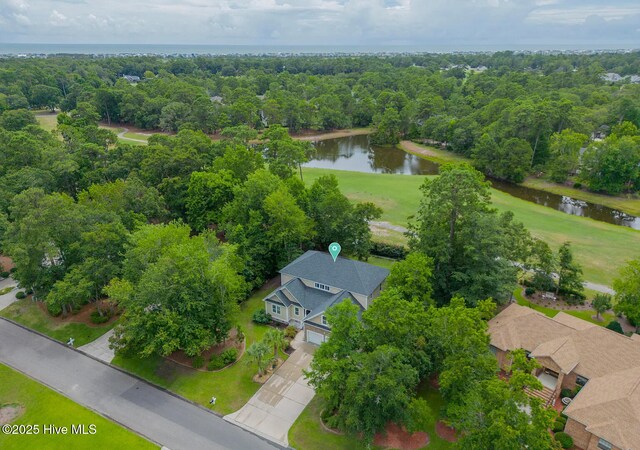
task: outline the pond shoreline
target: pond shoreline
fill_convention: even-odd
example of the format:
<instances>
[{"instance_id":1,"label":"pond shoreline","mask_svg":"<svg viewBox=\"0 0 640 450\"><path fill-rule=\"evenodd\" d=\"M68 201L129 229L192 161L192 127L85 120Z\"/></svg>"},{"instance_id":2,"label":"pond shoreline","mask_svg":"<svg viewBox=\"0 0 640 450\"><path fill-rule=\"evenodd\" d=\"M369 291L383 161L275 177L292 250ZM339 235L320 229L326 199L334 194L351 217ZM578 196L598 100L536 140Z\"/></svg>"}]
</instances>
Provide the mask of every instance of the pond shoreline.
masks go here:
<instances>
[{"instance_id":1,"label":"pond shoreline","mask_svg":"<svg viewBox=\"0 0 640 450\"><path fill-rule=\"evenodd\" d=\"M587 191L555 183L539 178L529 176L519 185L514 185L545 192L551 194L565 196L592 204L592 205L606 207L627 214L634 216L640 216L640 199L636 199L617 196L611 196ZM439 163L454 162L472 162L467 158L449 151L439 149L414 142L404 140L397 146L406 152L431 161Z\"/></svg>"}]
</instances>

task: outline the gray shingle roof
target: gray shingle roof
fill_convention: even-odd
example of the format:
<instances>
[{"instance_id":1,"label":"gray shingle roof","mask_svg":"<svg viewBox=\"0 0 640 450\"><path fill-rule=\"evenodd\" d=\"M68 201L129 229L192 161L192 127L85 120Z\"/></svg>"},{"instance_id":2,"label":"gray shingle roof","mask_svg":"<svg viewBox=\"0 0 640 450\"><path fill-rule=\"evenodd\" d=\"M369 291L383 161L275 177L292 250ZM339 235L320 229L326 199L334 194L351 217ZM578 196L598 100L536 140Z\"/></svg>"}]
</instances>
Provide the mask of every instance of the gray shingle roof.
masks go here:
<instances>
[{"instance_id":1,"label":"gray shingle roof","mask_svg":"<svg viewBox=\"0 0 640 450\"><path fill-rule=\"evenodd\" d=\"M389 270L359 261L338 257L336 261L327 253L316 251L308 251L279 271L282 273L324 284L356 293L368 296L384 281L389 274Z\"/></svg>"}]
</instances>

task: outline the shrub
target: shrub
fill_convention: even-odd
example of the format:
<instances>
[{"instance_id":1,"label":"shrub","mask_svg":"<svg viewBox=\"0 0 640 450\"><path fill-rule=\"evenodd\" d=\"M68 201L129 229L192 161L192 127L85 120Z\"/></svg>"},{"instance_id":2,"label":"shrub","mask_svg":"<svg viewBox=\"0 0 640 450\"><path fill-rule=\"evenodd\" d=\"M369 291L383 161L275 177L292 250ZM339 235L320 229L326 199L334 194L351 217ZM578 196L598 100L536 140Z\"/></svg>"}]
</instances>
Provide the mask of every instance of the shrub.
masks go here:
<instances>
[{"instance_id":1,"label":"shrub","mask_svg":"<svg viewBox=\"0 0 640 450\"><path fill-rule=\"evenodd\" d=\"M0 273L0 278L8 278L10 274L9 272L5 271L1 272Z\"/></svg>"},{"instance_id":2,"label":"shrub","mask_svg":"<svg viewBox=\"0 0 640 450\"><path fill-rule=\"evenodd\" d=\"M573 184L573 187L577 189L581 189L582 187L582 183L578 182L577 182Z\"/></svg>"},{"instance_id":3,"label":"shrub","mask_svg":"<svg viewBox=\"0 0 640 450\"><path fill-rule=\"evenodd\" d=\"M566 433L562 432L557 432L554 437L556 441L560 444L563 449L568 449L572 447L573 445L573 440L571 436Z\"/></svg>"},{"instance_id":4,"label":"shrub","mask_svg":"<svg viewBox=\"0 0 640 450\"><path fill-rule=\"evenodd\" d=\"M621 325L617 320L613 320L606 325L606 328L617 332L618 333L623 334L623 330Z\"/></svg>"},{"instance_id":5,"label":"shrub","mask_svg":"<svg viewBox=\"0 0 640 450\"><path fill-rule=\"evenodd\" d=\"M207 370L211 371L215 370L219 370L225 367L226 365L224 361L223 360L221 355L212 355L207 366Z\"/></svg>"},{"instance_id":6,"label":"shrub","mask_svg":"<svg viewBox=\"0 0 640 450\"><path fill-rule=\"evenodd\" d=\"M553 427L552 429L554 433L563 432L566 425L566 419L562 418L563 417L558 417L554 422Z\"/></svg>"},{"instance_id":7,"label":"shrub","mask_svg":"<svg viewBox=\"0 0 640 450\"><path fill-rule=\"evenodd\" d=\"M204 365L204 358L200 355L196 356L192 359L192 367L196 369L202 368Z\"/></svg>"},{"instance_id":8,"label":"shrub","mask_svg":"<svg viewBox=\"0 0 640 450\"><path fill-rule=\"evenodd\" d=\"M17 299L23 299L27 297L27 294L23 291L18 291L15 295Z\"/></svg>"},{"instance_id":9,"label":"shrub","mask_svg":"<svg viewBox=\"0 0 640 450\"><path fill-rule=\"evenodd\" d=\"M252 317L253 322L264 325L271 323L272 318L270 314L266 313L265 309L260 309L255 311Z\"/></svg>"},{"instance_id":10,"label":"shrub","mask_svg":"<svg viewBox=\"0 0 640 450\"><path fill-rule=\"evenodd\" d=\"M223 362L224 362L225 366L230 364L236 361L238 357L238 352L236 348L231 348L226 350L220 355Z\"/></svg>"},{"instance_id":11,"label":"shrub","mask_svg":"<svg viewBox=\"0 0 640 450\"><path fill-rule=\"evenodd\" d=\"M526 296L530 296L534 294L535 294L536 290L534 287L527 287L525 290L525 294Z\"/></svg>"},{"instance_id":12,"label":"shrub","mask_svg":"<svg viewBox=\"0 0 640 450\"><path fill-rule=\"evenodd\" d=\"M562 398L566 397L573 398L574 395L573 394L572 390L567 388L563 388L562 390L561 388L561 396Z\"/></svg>"},{"instance_id":13,"label":"shrub","mask_svg":"<svg viewBox=\"0 0 640 450\"><path fill-rule=\"evenodd\" d=\"M96 310L91 313L90 318L92 323L97 324L102 324L107 322L110 318L110 317L107 313L103 313L103 315L99 315L101 314Z\"/></svg>"},{"instance_id":14,"label":"shrub","mask_svg":"<svg viewBox=\"0 0 640 450\"><path fill-rule=\"evenodd\" d=\"M26 294L28 295L32 295L33 294L33 290L30 288L26 290Z\"/></svg>"},{"instance_id":15,"label":"shrub","mask_svg":"<svg viewBox=\"0 0 640 450\"><path fill-rule=\"evenodd\" d=\"M284 330L285 337L289 338L290 339L294 339L298 332L298 330L295 326L289 325L291 326L286 327L285 332Z\"/></svg>"},{"instance_id":16,"label":"shrub","mask_svg":"<svg viewBox=\"0 0 640 450\"><path fill-rule=\"evenodd\" d=\"M407 249L403 246L399 245L388 244L377 242L373 242L371 249L371 254L384 257L396 259L404 259L408 253Z\"/></svg>"},{"instance_id":17,"label":"shrub","mask_svg":"<svg viewBox=\"0 0 640 450\"><path fill-rule=\"evenodd\" d=\"M17 270L17 268L15 267L13 267L8 271L12 274L16 272Z\"/></svg>"},{"instance_id":18,"label":"shrub","mask_svg":"<svg viewBox=\"0 0 640 450\"><path fill-rule=\"evenodd\" d=\"M240 343L244 341L245 337L245 335L242 326L239 324L237 324L236 327L236 332L237 330L236 337L236 342Z\"/></svg>"}]
</instances>

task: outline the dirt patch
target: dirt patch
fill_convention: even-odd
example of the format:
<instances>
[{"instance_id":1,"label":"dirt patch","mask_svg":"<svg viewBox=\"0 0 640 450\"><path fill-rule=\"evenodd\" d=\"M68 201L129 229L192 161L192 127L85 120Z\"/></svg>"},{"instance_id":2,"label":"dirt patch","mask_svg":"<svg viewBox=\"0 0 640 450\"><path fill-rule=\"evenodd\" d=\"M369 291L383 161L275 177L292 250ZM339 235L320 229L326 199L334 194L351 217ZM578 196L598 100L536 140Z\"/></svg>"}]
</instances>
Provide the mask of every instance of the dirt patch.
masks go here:
<instances>
[{"instance_id":1,"label":"dirt patch","mask_svg":"<svg viewBox=\"0 0 640 450\"><path fill-rule=\"evenodd\" d=\"M119 316L118 312L106 322L101 324L96 324L91 321L91 314L97 310L98 305L100 305L101 310L106 311L109 307L109 300L100 300L100 301L87 304L81 307L79 311L72 314L68 314L65 318L63 315L57 316L52 316L50 315L44 302L37 302L38 307L48 316L51 321L57 324L77 323L81 323L89 327L100 328L111 324L117 320ZM31 301L30 295L25 301Z\"/></svg>"},{"instance_id":2,"label":"dirt patch","mask_svg":"<svg viewBox=\"0 0 640 450\"><path fill-rule=\"evenodd\" d=\"M22 405L18 404L7 404L9 405L4 405L0 407L0 425L8 424L13 421L24 413L25 409Z\"/></svg>"},{"instance_id":3,"label":"dirt patch","mask_svg":"<svg viewBox=\"0 0 640 450\"><path fill-rule=\"evenodd\" d=\"M374 444L380 447L392 449L409 450L416 450L428 445L430 441L429 435L424 432L409 433L405 428L393 423L389 423L386 428L384 433L378 433L374 438Z\"/></svg>"},{"instance_id":4,"label":"dirt patch","mask_svg":"<svg viewBox=\"0 0 640 450\"><path fill-rule=\"evenodd\" d=\"M328 139L333 139L345 137L370 134L372 130L368 129L349 129L347 130L339 130L324 132L320 132L313 130L306 130L298 132L291 135L294 139L306 141L316 141Z\"/></svg>"},{"instance_id":5,"label":"dirt patch","mask_svg":"<svg viewBox=\"0 0 640 450\"><path fill-rule=\"evenodd\" d=\"M0 255L0 266L3 270L8 271L15 267L15 266L12 259L8 256Z\"/></svg>"},{"instance_id":6,"label":"dirt patch","mask_svg":"<svg viewBox=\"0 0 640 450\"><path fill-rule=\"evenodd\" d=\"M409 152L422 156L434 158L439 158L440 156L439 154L415 143L411 141L402 141L400 144L403 149Z\"/></svg>"},{"instance_id":7,"label":"dirt patch","mask_svg":"<svg viewBox=\"0 0 640 450\"><path fill-rule=\"evenodd\" d=\"M435 390L439 390L440 388L438 376L438 374L433 374L429 380L429 385Z\"/></svg>"},{"instance_id":8,"label":"dirt patch","mask_svg":"<svg viewBox=\"0 0 640 450\"><path fill-rule=\"evenodd\" d=\"M241 358L244 348L244 341L236 342L237 332L235 328L230 331L228 339L223 342L212 346L205 350L201 354L205 362L205 367L197 370L206 371L206 364L213 355L220 355L225 351L232 348L236 348L238 352L238 357L236 361ZM193 357L186 355L184 351L180 350L166 357L168 360L186 367L192 368Z\"/></svg>"},{"instance_id":9,"label":"dirt patch","mask_svg":"<svg viewBox=\"0 0 640 450\"><path fill-rule=\"evenodd\" d=\"M455 442L458 440L456 430L453 428L447 425L442 421L438 421L435 427L436 433L440 438L449 442Z\"/></svg>"}]
</instances>

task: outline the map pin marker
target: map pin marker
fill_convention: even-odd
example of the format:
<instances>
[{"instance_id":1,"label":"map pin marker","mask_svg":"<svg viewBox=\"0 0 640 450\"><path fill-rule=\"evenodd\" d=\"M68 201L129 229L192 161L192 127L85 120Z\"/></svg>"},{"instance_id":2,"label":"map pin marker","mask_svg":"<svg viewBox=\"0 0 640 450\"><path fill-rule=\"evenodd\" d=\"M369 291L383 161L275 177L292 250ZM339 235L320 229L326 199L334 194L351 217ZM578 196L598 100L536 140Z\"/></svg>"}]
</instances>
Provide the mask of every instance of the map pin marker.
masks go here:
<instances>
[{"instance_id":1,"label":"map pin marker","mask_svg":"<svg viewBox=\"0 0 640 450\"><path fill-rule=\"evenodd\" d=\"M339 243L335 242L334 242L329 245L329 252L333 258L334 262L335 262L341 250L341 247Z\"/></svg>"}]
</instances>

